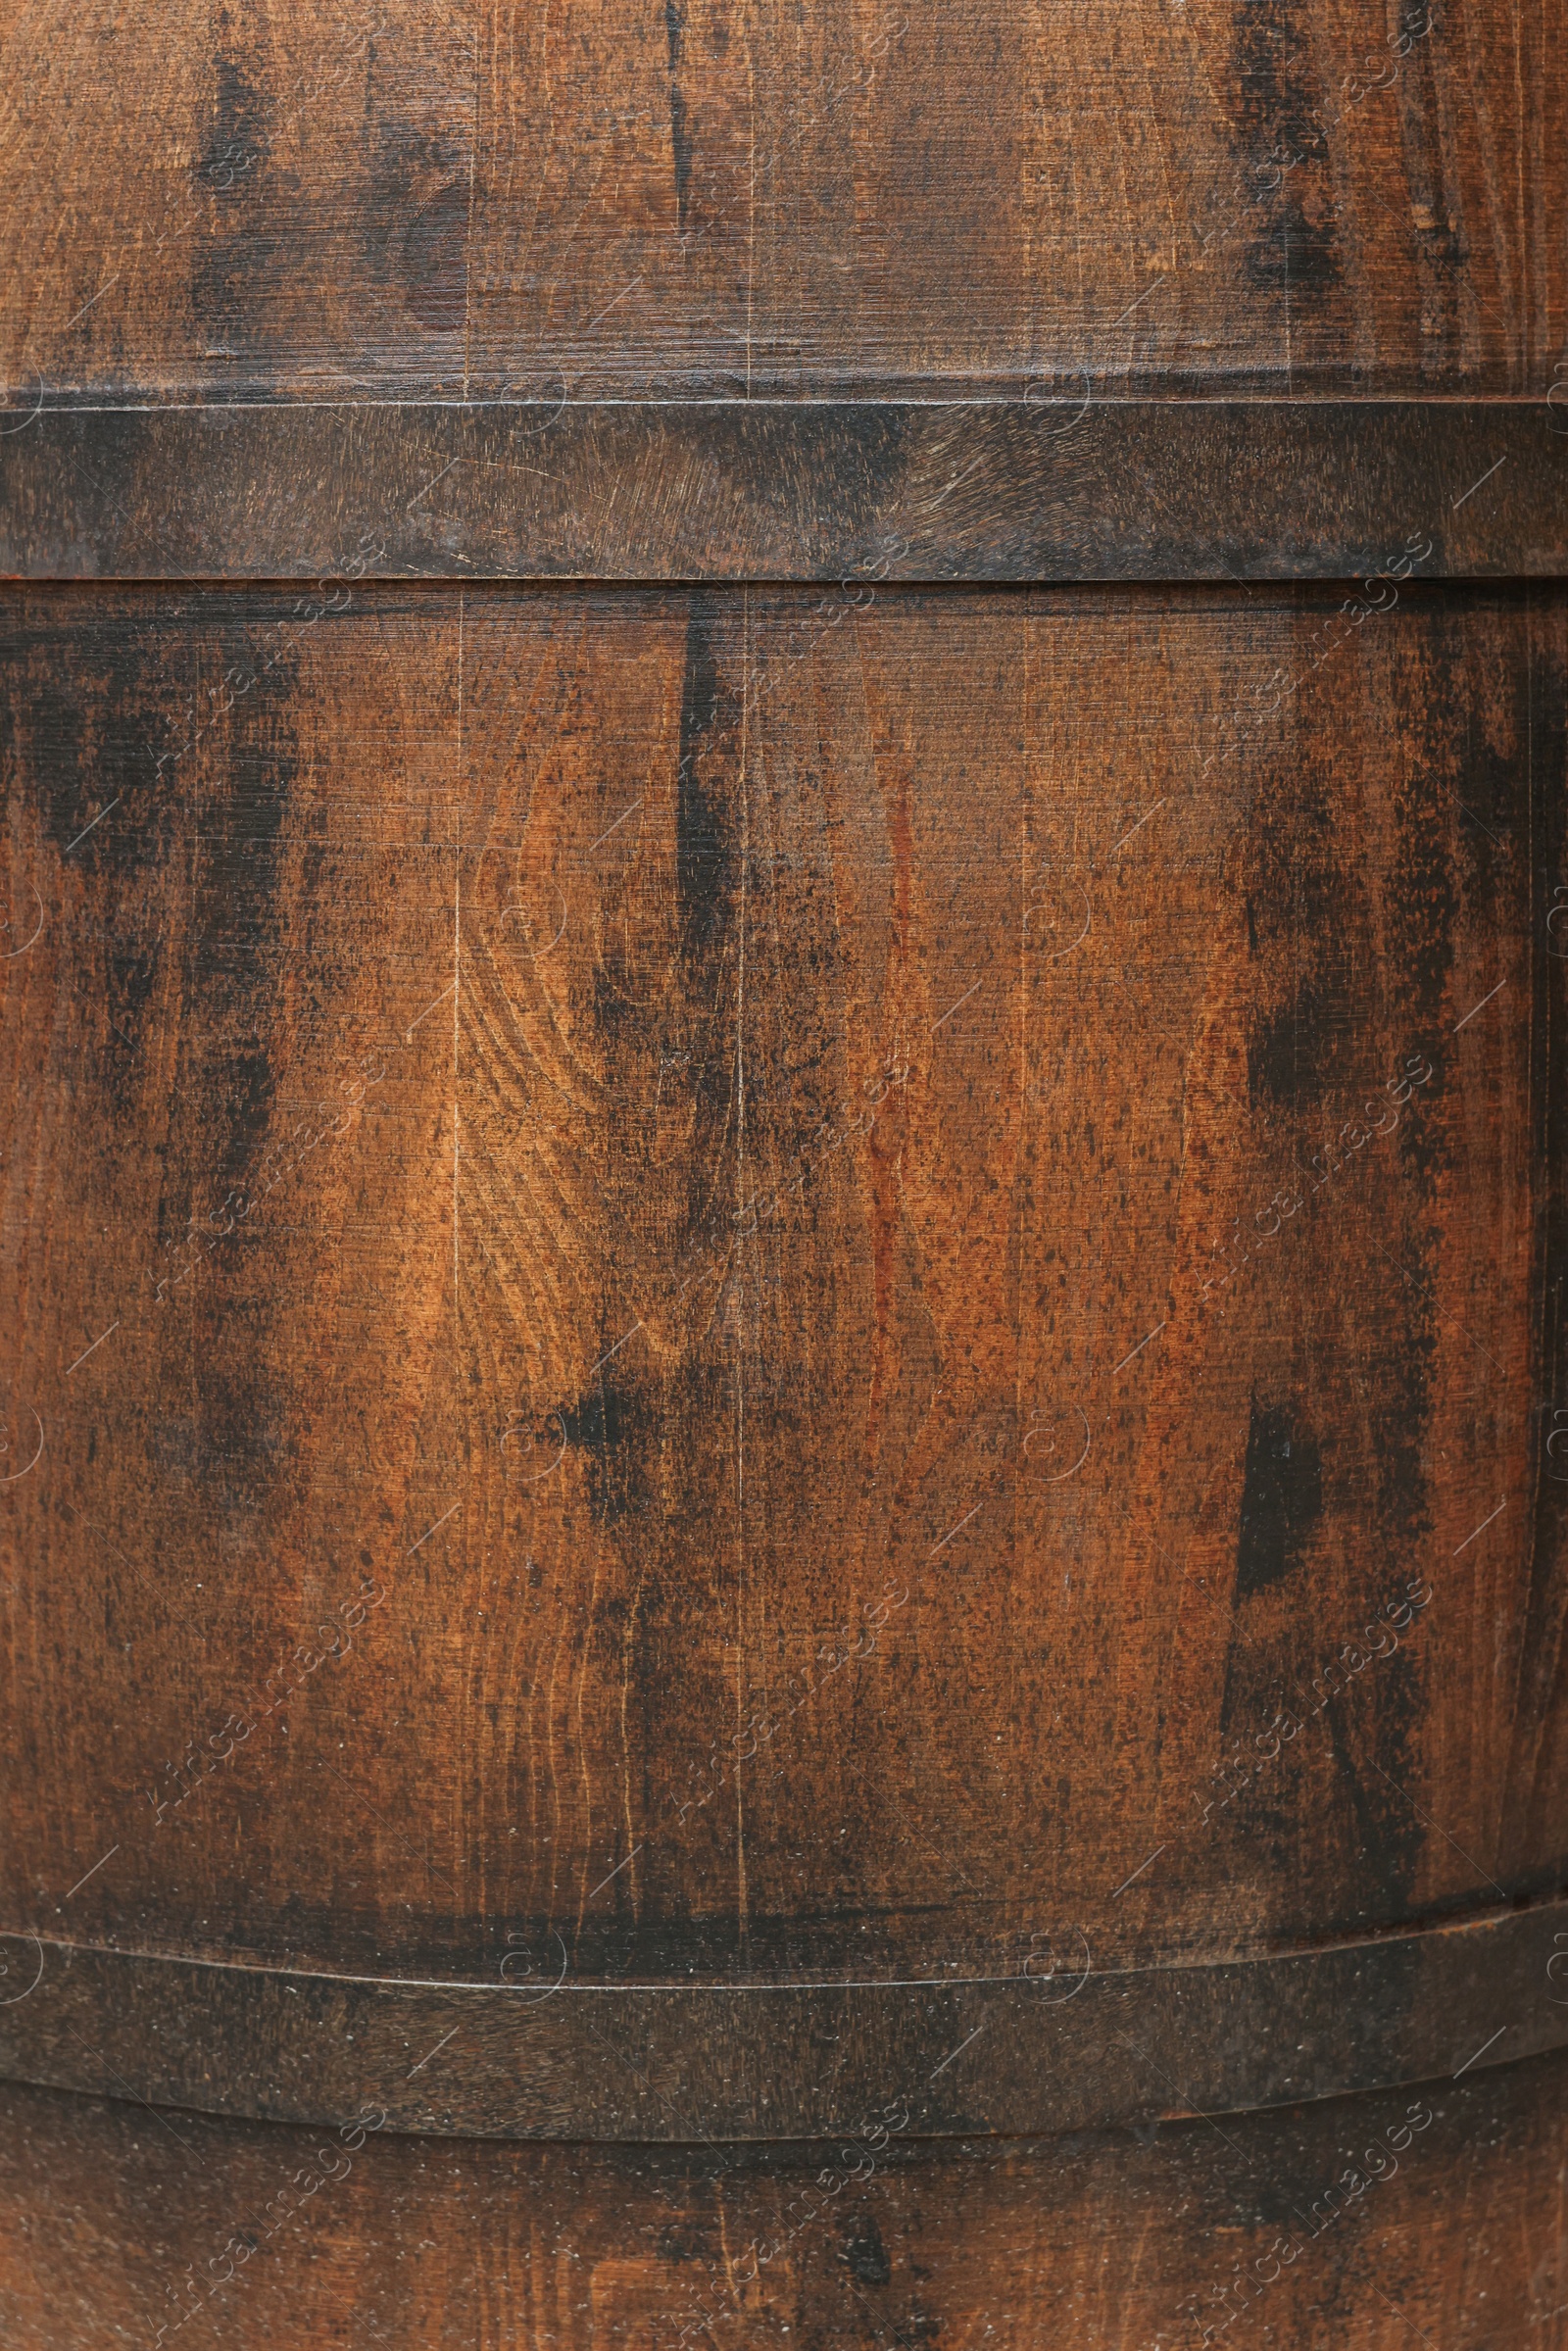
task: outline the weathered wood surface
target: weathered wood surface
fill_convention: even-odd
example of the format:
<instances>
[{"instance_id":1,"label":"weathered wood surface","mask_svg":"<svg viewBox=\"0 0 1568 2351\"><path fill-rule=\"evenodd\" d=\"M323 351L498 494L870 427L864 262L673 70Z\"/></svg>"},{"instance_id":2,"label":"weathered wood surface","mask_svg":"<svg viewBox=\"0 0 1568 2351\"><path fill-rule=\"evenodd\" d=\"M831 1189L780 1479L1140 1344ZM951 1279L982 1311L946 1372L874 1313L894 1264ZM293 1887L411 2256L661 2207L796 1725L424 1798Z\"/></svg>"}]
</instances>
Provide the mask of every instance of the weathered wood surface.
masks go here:
<instances>
[{"instance_id":1,"label":"weathered wood surface","mask_svg":"<svg viewBox=\"0 0 1568 2351\"><path fill-rule=\"evenodd\" d=\"M981 0L940 9L817 4L801 10L606 0L586 14L471 0L436 13L410 0L218 11L195 0L13 0L0 39L0 383L195 397L524 394L642 398L1079 388L1288 394L1545 391L1568 338L1568 265L1561 229L1568 126L1568 24L1561 0L1522 10L1503 0L1332 0L1309 14L1257 0Z\"/></svg>"},{"instance_id":2,"label":"weathered wood surface","mask_svg":"<svg viewBox=\"0 0 1568 2351\"><path fill-rule=\"evenodd\" d=\"M1568 2042L1568 1904L1558 1901L1456 1925L1237 1963L1096 1972L1086 1937L1063 1934L1003 1978L806 1984L644 1984L574 1980L564 1937L486 1984L436 1984L202 1963L10 1939L0 2016L0 2077L234 2116L330 2124L369 2096L395 2131L458 2135L685 2143L814 2137L852 2129L891 2079L903 2082L915 2136L1069 2131L1172 2115L1254 2110L1518 2061Z\"/></svg>"},{"instance_id":3,"label":"weathered wood surface","mask_svg":"<svg viewBox=\"0 0 1568 2351\"><path fill-rule=\"evenodd\" d=\"M0 2329L30 2351L107 2340L656 2351L691 2343L1160 2351L1223 2340L1477 2351L1564 2343L1562 1895L1568 1864L1564 1072L1568 7L1268 0L967 0L961 9L419 6L18 0L0 26L0 570L8 570L0 706L0 2066L72 2086L0 2088Z\"/></svg>"},{"instance_id":4,"label":"weathered wood surface","mask_svg":"<svg viewBox=\"0 0 1568 2351\"><path fill-rule=\"evenodd\" d=\"M1568 567L1568 396L1536 402L1096 402L1087 383L1077 398L1048 403L786 402L286 405L82 408L45 404L41 385L0 439L0 570L30 578L282 579L332 576L574 577L643 580L1118 580L1355 578L1378 599L1391 578L1556 575Z\"/></svg>"},{"instance_id":5,"label":"weathered wood surface","mask_svg":"<svg viewBox=\"0 0 1568 2351\"><path fill-rule=\"evenodd\" d=\"M11 2086L0 2091L0 2327L24 2351L94 2351L102 2343L315 2351L323 2343L428 2351L668 2351L701 2343L763 2351L879 2351L936 2343L966 2351L1200 2351L1204 2342L1400 2350L1423 2339L1447 2351L1562 2351L1568 2332L1560 2180L1568 2146L1568 2069L1560 2058L1292 2112L1038 2140L919 2143L908 2131L903 2082L889 2081L852 2133L817 2146L676 2150L510 2146L399 2138L359 2106L327 2132L245 2125Z\"/></svg>"},{"instance_id":6,"label":"weathered wood surface","mask_svg":"<svg viewBox=\"0 0 1568 2351\"><path fill-rule=\"evenodd\" d=\"M1245 1959L1558 1892L1564 1848L1561 1358L1563 593L1405 585L1380 613L1319 592L691 591L34 591L15 597L7 693L7 1481L2 1488L7 1929L123 1948L409 1979L520 1981L563 1939L573 1980L740 1983L1005 1974L1086 1937L1095 1968Z\"/></svg>"}]
</instances>

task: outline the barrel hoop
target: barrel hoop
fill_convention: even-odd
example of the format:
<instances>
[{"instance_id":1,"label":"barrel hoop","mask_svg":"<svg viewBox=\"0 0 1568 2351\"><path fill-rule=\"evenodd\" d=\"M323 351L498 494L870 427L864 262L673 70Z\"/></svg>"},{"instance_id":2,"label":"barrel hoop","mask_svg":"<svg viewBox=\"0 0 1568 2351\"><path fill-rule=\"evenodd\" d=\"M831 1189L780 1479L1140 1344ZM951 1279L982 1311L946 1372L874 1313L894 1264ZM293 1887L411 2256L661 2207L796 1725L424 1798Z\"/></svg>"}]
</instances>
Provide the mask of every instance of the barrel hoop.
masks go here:
<instances>
[{"instance_id":1,"label":"barrel hoop","mask_svg":"<svg viewBox=\"0 0 1568 2351\"><path fill-rule=\"evenodd\" d=\"M1078 400L706 402L63 405L39 386L0 429L0 571L33 579L531 578L830 581L866 594L880 579L1017 582L1345 578L1380 606L1404 578L1556 575L1568 561L1568 411L1549 401L1102 401L1085 389Z\"/></svg>"},{"instance_id":2,"label":"barrel hoop","mask_svg":"<svg viewBox=\"0 0 1568 2351\"><path fill-rule=\"evenodd\" d=\"M1568 1899L1362 1940L1220 1964L1102 1972L1076 1964L1071 1934L1055 1938L1045 1972L969 1981L615 1984L573 1979L564 1944L509 1953L500 1983L410 1981L272 1970L10 1936L0 1938L0 2078L231 2116L327 2124L374 2106L398 2131L474 2136L682 2143L824 2138L898 2110L916 2135L1044 2134L1271 2107L1451 2077L1568 2044Z\"/></svg>"}]
</instances>

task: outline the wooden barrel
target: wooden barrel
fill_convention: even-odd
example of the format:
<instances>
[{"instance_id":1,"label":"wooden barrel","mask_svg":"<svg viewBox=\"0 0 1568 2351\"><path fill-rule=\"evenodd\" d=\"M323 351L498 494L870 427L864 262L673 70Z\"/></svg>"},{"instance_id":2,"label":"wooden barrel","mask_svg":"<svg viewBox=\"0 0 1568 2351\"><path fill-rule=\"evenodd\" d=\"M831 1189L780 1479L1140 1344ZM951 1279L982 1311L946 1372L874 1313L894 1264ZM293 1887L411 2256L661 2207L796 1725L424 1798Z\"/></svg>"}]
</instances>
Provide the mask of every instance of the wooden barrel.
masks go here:
<instances>
[{"instance_id":1,"label":"wooden barrel","mask_svg":"<svg viewBox=\"0 0 1568 2351\"><path fill-rule=\"evenodd\" d=\"M17 2345L424 2346L1076 2351L1568 2344L1564 1259L1568 894L1563 24L1483 0L1301 16L1261 0L775 11L715 6L228 8L21 5L5 38L4 625L4 1848L0 1858L0 2309Z\"/></svg>"}]
</instances>

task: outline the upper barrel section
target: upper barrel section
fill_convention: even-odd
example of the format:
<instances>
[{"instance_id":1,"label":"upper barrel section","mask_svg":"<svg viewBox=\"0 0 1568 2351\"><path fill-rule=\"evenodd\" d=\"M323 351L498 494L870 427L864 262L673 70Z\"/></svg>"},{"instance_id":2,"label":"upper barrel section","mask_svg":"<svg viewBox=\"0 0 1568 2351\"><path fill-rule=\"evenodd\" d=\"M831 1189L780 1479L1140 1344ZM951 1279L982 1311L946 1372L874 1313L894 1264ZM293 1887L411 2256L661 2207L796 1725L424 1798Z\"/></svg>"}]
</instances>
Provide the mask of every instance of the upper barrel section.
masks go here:
<instances>
[{"instance_id":1,"label":"upper barrel section","mask_svg":"<svg viewBox=\"0 0 1568 2351\"><path fill-rule=\"evenodd\" d=\"M1562 0L1522 14L1492 0L1344 0L1306 15L1271 0L982 0L921 11L821 0L797 10L643 0L558 11L470 0L436 17L402 0L239 12L164 0L58 11L23 0L0 46L9 109L0 145L0 571L38 578L588 577L633 579L1202 580L1376 574L1419 531L1426 576L1551 574L1568 547L1568 261L1562 225L1568 99Z\"/></svg>"},{"instance_id":2,"label":"upper barrel section","mask_svg":"<svg viewBox=\"0 0 1568 2351\"><path fill-rule=\"evenodd\" d=\"M1082 398L1138 395L1342 398L1545 396L1568 336L1563 193L1568 86L1562 0L1336 0L1305 12L1281 0L981 0L920 8L895 0L814 0L794 9L734 0L608 0L556 10L512 0L348 0L344 7L233 9L186 0L16 0L0 46L5 203L0 208L0 375L24 413L35 398L299 401Z\"/></svg>"}]
</instances>

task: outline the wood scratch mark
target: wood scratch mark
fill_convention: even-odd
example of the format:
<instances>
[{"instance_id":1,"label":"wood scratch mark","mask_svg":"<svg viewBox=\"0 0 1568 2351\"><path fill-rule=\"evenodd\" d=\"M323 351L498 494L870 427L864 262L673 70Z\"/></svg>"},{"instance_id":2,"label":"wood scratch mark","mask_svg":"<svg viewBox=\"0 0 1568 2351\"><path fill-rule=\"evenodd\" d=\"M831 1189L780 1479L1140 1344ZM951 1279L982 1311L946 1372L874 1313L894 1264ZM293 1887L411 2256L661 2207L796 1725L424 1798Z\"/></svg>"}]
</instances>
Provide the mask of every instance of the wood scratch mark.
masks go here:
<instances>
[{"instance_id":1,"label":"wood scratch mark","mask_svg":"<svg viewBox=\"0 0 1568 2351\"><path fill-rule=\"evenodd\" d=\"M610 312L632 291L643 282L646 272L641 272L615 295L579 332L585 337L608 316Z\"/></svg>"},{"instance_id":2,"label":"wood scratch mark","mask_svg":"<svg viewBox=\"0 0 1568 2351\"><path fill-rule=\"evenodd\" d=\"M612 836L644 802L646 798L645 794L637 797L589 847L589 855Z\"/></svg>"},{"instance_id":3,"label":"wood scratch mark","mask_svg":"<svg viewBox=\"0 0 1568 2351\"><path fill-rule=\"evenodd\" d=\"M65 1376L69 1377L83 1362L120 1327L119 1318L96 1340L68 1367Z\"/></svg>"},{"instance_id":4,"label":"wood scratch mark","mask_svg":"<svg viewBox=\"0 0 1568 2351\"><path fill-rule=\"evenodd\" d=\"M927 2080L934 2082L972 2042L986 2029L983 2024L978 2027L945 2058L934 2070Z\"/></svg>"},{"instance_id":5,"label":"wood scratch mark","mask_svg":"<svg viewBox=\"0 0 1568 2351\"><path fill-rule=\"evenodd\" d=\"M456 985L455 981L449 984L432 1000L405 1032L405 1043L411 1042L414 1032L444 1000L448 994L452 993Z\"/></svg>"},{"instance_id":6,"label":"wood scratch mark","mask_svg":"<svg viewBox=\"0 0 1568 2351\"><path fill-rule=\"evenodd\" d=\"M422 1535L409 1547L406 1555L411 1556L436 1532L445 1524L461 1505L456 1501L443 1516L426 1529Z\"/></svg>"},{"instance_id":7,"label":"wood scratch mark","mask_svg":"<svg viewBox=\"0 0 1568 2351\"><path fill-rule=\"evenodd\" d=\"M1452 1033L1456 1034L1488 1004L1508 984L1506 976L1485 997L1456 1024Z\"/></svg>"},{"instance_id":8,"label":"wood scratch mark","mask_svg":"<svg viewBox=\"0 0 1568 2351\"><path fill-rule=\"evenodd\" d=\"M62 857L69 857L74 851L118 804L124 796L122 791L83 828L69 845Z\"/></svg>"},{"instance_id":9,"label":"wood scratch mark","mask_svg":"<svg viewBox=\"0 0 1568 2351\"><path fill-rule=\"evenodd\" d=\"M1139 1354L1167 1326L1163 1319L1132 1349L1113 1367L1112 1378Z\"/></svg>"},{"instance_id":10,"label":"wood scratch mark","mask_svg":"<svg viewBox=\"0 0 1568 2351\"><path fill-rule=\"evenodd\" d=\"M1452 1556L1457 1557L1506 1509L1506 1496L1495 1508L1455 1549Z\"/></svg>"},{"instance_id":11,"label":"wood scratch mark","mask_svg":"<svg viewBox=\"0 0 1568 2351\"><path fill-rule=\"evenodd\" d=\"M590 1380L639 1332L644 1328L644 1323L640 1318L611 1348L605 1351L590 1368L588 1376Z\"/></svg>"},{"instance_id":12,"label":"wood scratch mark","mask_svg":"<svg viewBox=\"0 0 1568 2351\"><path fill-rule=\"evenodd\" d=\"M66 322L62 332L68 331L86 314L117 280L120 274L118 270L102 283L94 295Z\"/></svg>"},{"instance_id":13,"label":"wood scratch mark","mask_svg":"<svg viewBox=\"0 0 1568 2351\"><path fill-rule=\"evenodd\" d=\"M588 1899L591 1900L618 1876L636 1858L638 1853L644 1848L640 1841L590 1892Z\"/></svg>"},{"instance_id":14,"label":"wood scratch mark","mask_svg":"<svg viewBox=\"0 0 1568 2351\"><path fill-rule=\"evenodd\" d=\"M1458 2068L1452 2078L1456 2080L1476 2064L1496 2041L1502 2037L1508 2029L1506 2025L1500 2028Z\"/></svg>"},{"instance_id":15,"label":"wood scratch mark","mask_svg":"<svg viewBox=\"0 0 1568 2351\"><path fill-rule=\"evenodd\" d=\"M416 2074L423 2069L456 2034L462 2027L454 2027L410 2072L406 2079L412 2080Z\"/></svg>"},{"instance_id":16,"label":"wood scratch mark","mask_svg":"<svg viewBox=\"0 0 1568 2351\"><path fill-rule=\"evenodd\" d=\"M928 1558L936 1556L978 1513L984 1503L977 1503L972 1509L941 1538L928 1554Z\"/></svg>"},{"instance_id":17,"label":"wood scratch mark","mask_svg":"<svg viewBox=\"0 0 1568 2351\"><path fill-rule=\"evenodd\" d=\"M1115 318L1105 323L1104 331L1109 331L1121 323L1137 310L1148 297L1164 279L1166 273L1162 272L1151 281L1150 285Z\"/></svg>"},{"instance_id":18,"label":"wood scratch mark","mask_svg":"<svg viewBox=\"0 0 1568 2351\"><path fill-rule=\"evenodd\" d=\"M1165 1848L1163 1841L1122 1883L1114 1891L1110 1898L1115 1899L1146 1871Z\"/></svg>"},{"instance_id":19,"label":"wood scratch mark","mask_svg":"<svg viewBox=\"0 0 1568 2351\"><path fill-rule=\"evenodd\" d=\"M118 1842L88 1870L63 1897L63 1901L68 1901L121 1849Z\"/></svg>"},{"instance_id":20,"label":"wood scratch mark","mask_svg":"<svg viewBox=\"0 0 1568 2351\"><path fill-rule=\"evenodd\" d=\"M1456 511L1507 462L1506 455L1501 458L1470 486L1461 496L1451 502L1451 511Z\"/></svg>"},{"instance_id":21,"label":"wood scratch mark","mask_svg":"<svg viewBox=\"0 0 1568 2351\"><path fill-rule=\"evenodd\" d=\"M455 456L406 504L405 513L412 513L414 508L463 460Z\"/></svg>"},{"instance_id":22,"label":"wood scratch mark","mask_svg":"<svg viewBox=\"0 0 1568 2351\"><path fill-rule=\"evenodd\" d=\"M1166 803L1168 795L1157 802L1114 844L1110 855L1114 856Z\"/></svg>"},{"instance_id":23,"label":"wood scratch mark","mask_svg":"<svg viewBox=\"0 0 1568 2351\"><path fill-rule=\"evenodd\" d=\"M942 1027L984 983L983 977L972 984L932 1025L933 1034Z\"/></svg>"}]
</instances>

